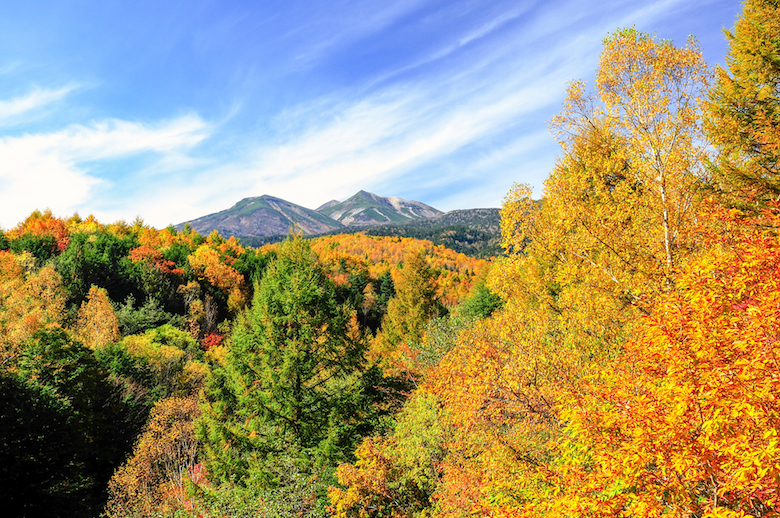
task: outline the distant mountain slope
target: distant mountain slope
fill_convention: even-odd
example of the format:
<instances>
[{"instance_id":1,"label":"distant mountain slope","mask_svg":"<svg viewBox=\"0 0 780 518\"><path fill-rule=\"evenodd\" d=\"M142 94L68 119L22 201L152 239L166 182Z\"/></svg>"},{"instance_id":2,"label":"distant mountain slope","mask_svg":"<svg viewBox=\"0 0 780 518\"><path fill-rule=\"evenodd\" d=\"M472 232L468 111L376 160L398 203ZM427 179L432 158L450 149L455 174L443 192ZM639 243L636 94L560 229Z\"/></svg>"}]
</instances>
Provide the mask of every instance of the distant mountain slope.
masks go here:
<instances>
[{"instance_id":1,"label":"distant mountain slope","mask_svg":"<svg viewBox=\"0 0 780 518\"><path fill-rule=\"evenodd\" d=\"M347 226L365 226L381 224L404 223L414 220L429 218L439 216L442 212L421 202L404 200L396 197L383 197L362 190L344 202L331 201L319 207L317 211Z\"/></svg>"},{"instance_id":2,"label":"distant mountain slope","mask_svg":"<svg viewBox=\"0 0 780 518\"><path fill-rule=\"evenodd\" d=\"M348 227L329 232L323 235L344 234L354 232L373 236L406 237L430 241L437 245L442 245L450 249L475 258L489 258L503 254L501 243L500 218L499 209L491 208L480 208L478 209L455 210L434 218L416 220L403 225L380 225L369 227ZM286 235L262 237L240 237L243 245L256 247L285 240Z\"/></svg>"},{"instance_id":3,"label":"distant mountain slope","mask_svg":"<svg viewBox=\"0 0 780 518\"><path fill-rule=\"evenodd\" d=\"M229 209L189 221L191 227L203 235L207 235L216 229L222 236L259 237L277 235L288 235L295 226L308 235L320 234L343 228L342 224L315 211L272 196L263 196L243 199ZM180 224L176 228L182 228L184 224Z\"/></svg>"},{"instance_id":4,"label":"distant mountain slope","mask_svg":"<svg viewBox=\"0 0 780 518\"><path fill-rule=\"evenodd\" d=\"M454 210L437 217L412 221L402 225L383 225L358 229L362 233L375 236L401 236L427 240L473 257L486 258L500 255L504 252L501 247L500 215L499 209L491 208L480 208L478 209Z\"/></svg>"},{"instance_id":5,"label":"distant mountain slope","mask_svg":"<svg viewBox=\"0 0 780 518\"><path fill-rule=\"evenodd\" d=\"M452 211L445 214L425 204L394 198L384 198L365 191L361 191L344 202L333 200L314 211L272 196L264 196L243 199L227 210L192 220L189 224L202 235L207 235L216 229L223 237L236 236L244 245L256 247L285 239L295 225L307 236L358 232L374 236L408 237L427 240L473 257L485 258L502 254L499 209L473 209Z\"/></svg>"}]
</instances>

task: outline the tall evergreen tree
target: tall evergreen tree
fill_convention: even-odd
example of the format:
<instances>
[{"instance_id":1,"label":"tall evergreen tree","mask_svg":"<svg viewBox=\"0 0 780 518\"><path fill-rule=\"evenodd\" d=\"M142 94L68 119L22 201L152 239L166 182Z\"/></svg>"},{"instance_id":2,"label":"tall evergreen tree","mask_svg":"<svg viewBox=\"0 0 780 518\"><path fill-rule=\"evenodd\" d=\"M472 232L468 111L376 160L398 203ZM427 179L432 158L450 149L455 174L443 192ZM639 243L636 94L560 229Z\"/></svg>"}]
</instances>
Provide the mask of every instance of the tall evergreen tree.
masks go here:
<instances>
[{"instance_id":1,"label":"tall evergreen tree","mask_svg":"<svg viewBox=\"0 0 780 518\"><path fill-rule=\"evenodd\" d=\"M396 296L389 301L386 315L382 323L381 333L377 335L373 348L373 354L379 357L387 373L397 374L398 348L401 344L417 347L421 342L424 334L425 325L433 318L445 315L447 311L441 301L437 279L439 274L428 264L424 251L409 252L406 256L395 287Z\"/></svg>"},{"instance_id":2,"label":"tall evergreen tree","mask_svg":"<svg viewBox=\"0 0 780 518\"><path fill-rule=\"evenodd\" d=\"M218 479L242 483L252 482L273 486L278 478L273 469L280 458L298 455L310 462L333 463L332 457L352 444L350 438L359 426L362 384L360 373L363 361L364 346L351 309L337 304L335 287L325 274L308 243L295 239L283 244L256 291L252 306L235 326L224 368L216 370L209 382L199 429L209 460L209 472Z\"/></svg>"}]
</instances>

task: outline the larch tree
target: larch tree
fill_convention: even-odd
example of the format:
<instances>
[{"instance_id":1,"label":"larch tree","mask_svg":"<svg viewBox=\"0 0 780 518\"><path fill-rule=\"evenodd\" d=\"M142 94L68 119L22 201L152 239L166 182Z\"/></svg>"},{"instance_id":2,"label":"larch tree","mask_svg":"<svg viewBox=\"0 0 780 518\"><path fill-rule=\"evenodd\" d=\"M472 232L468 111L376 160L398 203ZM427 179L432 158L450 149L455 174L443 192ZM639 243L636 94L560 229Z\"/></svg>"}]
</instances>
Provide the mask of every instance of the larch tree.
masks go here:
<instances>
[{"instance_id":1,"label":"larch tree","mask_svg":"<svg viewBox=\"0 0 780 518\"><path fill-rule=\"evenodd\" d=\"M93 285L88 292L87 299L82 303L78 313L78 319L74 330L85 345L93 349L116 341L120 339L119 322L107 294L106 290Z\"/></svg>"},{"instance_id":2,"label":"larch tree","mask_svg":"<svg viewBox=\"0 0 780 518\"><path fill-rule=\"evenodd\" d=\"M382 323L381 331L377 336L372 347L372 353L388 373L396 374L404 370L404 365L402 345L407 352L420 346L423 338L425 326L431 319L446 314L446 309L440 299L437 273L427 262L425 252L415 251L407 254L394 286L397 295L389 301L387 313Z\"/></svg>"},{"instance_id":3,"label":"larch tree","mask_svg":"<svg viewBox=\"0 0 780 518\"><path fill-rule=\"evenodd\" d=\"M717 83L711 91L708 107L708 135L712 143L718 147L720 154L713 170L715 174L714 185L730 203L748 209L760 209L770 201L780 199L780 109L780 4L774 0L746 0L743 11L732 32L727 32L729 47L727 58L728 70L717 68Z\"/></svg>"},{"instance_id":4,"label":"larch tree","mask_svg":"<svg viewBox=\"0 0 780 518\"><path fill-rule=\"evenodd\" d=\"M362 367L364 347L353 311L337 303L334 285L327 277L308 244L297 237L282 245L255 293L252 307L238 320L229 343L225 368L216 370L208 384L200 430L209 462L209 471L219 480L248 484L250 480L272 488L278 475L269 467L275 458L300 452L327 463L335 445L352 441L362 411L354 405L361 388L359 373Z\"/></svg>"}]
</instances>

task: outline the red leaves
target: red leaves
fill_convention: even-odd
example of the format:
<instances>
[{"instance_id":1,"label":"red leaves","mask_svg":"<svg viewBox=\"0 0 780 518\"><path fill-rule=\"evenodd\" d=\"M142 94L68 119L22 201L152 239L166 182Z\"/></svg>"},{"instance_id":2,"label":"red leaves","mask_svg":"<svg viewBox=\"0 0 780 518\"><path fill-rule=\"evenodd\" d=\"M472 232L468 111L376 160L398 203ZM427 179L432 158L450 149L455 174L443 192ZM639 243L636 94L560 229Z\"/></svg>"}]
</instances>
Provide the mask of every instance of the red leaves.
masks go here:
<instances>
[{"instance_id":1,"label":"red leaves","mask_svg":"<svg viewBox=\"0 0 780 518\"><path fill-rule=\"evenodd\" d=\"M175 262L169 260L165 260L161 251L145 245L142 245L131 250L129 256L133 263L142 263L158 270L163 274L180 275L184 273L182 269L176 268Z\"/></svg>"},{"instance_id":2,"label":"red leaves","mask_svg":"<svg viewBox=\"0 0 780 518\"><path fill-rule=\"evenodd\" d=\"M221 333L215 332L207 334L201 341L202 348L207 351L215 347L219 346L223 343L224 337Z\"/></svg>"}]
</instances>

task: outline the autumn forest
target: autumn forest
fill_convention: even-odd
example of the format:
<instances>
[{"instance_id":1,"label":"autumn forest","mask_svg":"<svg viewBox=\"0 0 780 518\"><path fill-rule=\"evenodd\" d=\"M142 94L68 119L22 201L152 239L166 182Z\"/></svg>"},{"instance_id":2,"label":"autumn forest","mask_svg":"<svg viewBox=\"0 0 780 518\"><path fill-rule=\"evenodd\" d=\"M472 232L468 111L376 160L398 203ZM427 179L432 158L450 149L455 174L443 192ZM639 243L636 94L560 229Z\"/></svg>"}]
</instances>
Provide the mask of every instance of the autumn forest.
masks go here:
<instances>
[{"instance_id":1,"label":"autumn forest","mask_svg":"<svg viewBox=\"0 0 780 518\"><path fill-rule=\"evenodd\" d=\"M570 82L565 103L550 127L561 148L540 200L532 200L530 187L518 184L507 194L501 213L503 254L491 259L474 258L419 239L346 234L307 238L292 233L285 242L253 248L214 232L204 237L189 227L157 230L141 221L108 223L38 211L0 236L0 488L4 515L24 517L332 517L336 518L513 517L765 517L780 515L780 6L775 0L748 0L730 33L726 69L708 67L694 38L681 45L627 28L606 36L594 85Z\"/></svg>"}]
</instances>

